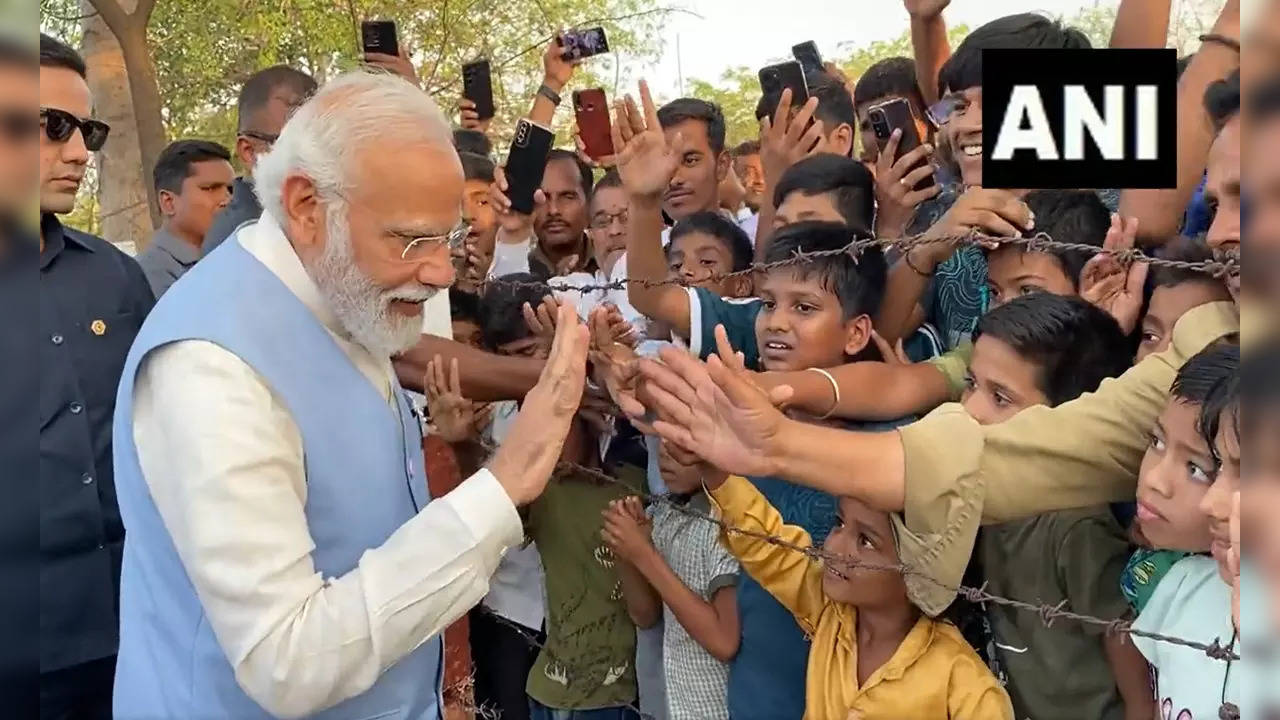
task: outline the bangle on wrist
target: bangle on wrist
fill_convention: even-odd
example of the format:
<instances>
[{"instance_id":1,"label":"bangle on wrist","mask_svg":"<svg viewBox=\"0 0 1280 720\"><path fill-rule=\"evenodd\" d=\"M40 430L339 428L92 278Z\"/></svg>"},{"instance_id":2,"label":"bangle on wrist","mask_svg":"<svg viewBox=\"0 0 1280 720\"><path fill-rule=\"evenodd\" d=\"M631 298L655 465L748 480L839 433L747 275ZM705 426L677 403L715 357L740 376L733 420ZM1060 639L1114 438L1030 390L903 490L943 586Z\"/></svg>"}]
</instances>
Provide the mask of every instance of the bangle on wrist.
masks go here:
<instances>
[{"instance_id":1,"label":"bangle on wrist","mask_svg":"<svg viewBox=\"0 0 1280 720\"><path fill-rule=\"evenodd\" d=\"M1241 44L1238 39L1219 33L1209 33L1198 36L1201 43L1216 43L1231 49L1238 53L1241 52Z\"/></svg>"},{"instance_id":2,"label":"bangle on wrist","mask_svg":"<svg viewBox=\"0 0 1280 720\"><path fill-rule=\"evenodd\" d=\"M839 406L841 397L839 385L830 372L821 368L808 368L807 371L818 373L827 379L831 386L834 393L834 400L831 406L826 413L819 417L819 419L827 419L834 413Z\"/></svg>"},{"instance_id":3,"label":"bangle on wrist","mask_svg":"<svg viewBox=\"0 0 1280 720\"><path fill-rule=\"evenodd\" d=\"M539 87L536 94L545 98L557 106L561 105L562 99L559 93L544 82Z\"/></svg>"},{"instance_id":4,"label":"bangle on wrist","mask_svg":"<svg viewBox=\"0 0 1280 720\"><path fill-rule=\"evenodd\" d=\"M910 257L910 250L903 254L903 261L907 267L919 275L926 278L932 278L935 274L936 271L927 272L927 273L919 269L912 261Z\"/></svg>"}]
</instances>

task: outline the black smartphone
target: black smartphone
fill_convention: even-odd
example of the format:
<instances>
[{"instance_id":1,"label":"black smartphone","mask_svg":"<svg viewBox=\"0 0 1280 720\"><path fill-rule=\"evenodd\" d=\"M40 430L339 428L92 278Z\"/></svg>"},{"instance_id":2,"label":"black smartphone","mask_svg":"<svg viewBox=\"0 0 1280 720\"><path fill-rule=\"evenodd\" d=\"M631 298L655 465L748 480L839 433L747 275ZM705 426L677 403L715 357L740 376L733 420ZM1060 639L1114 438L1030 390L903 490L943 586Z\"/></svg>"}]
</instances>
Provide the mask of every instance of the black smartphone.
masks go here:
<instances>
[{"instance_id":1,"label":"black smartphone","mask_svg":"<svg viewBox=\"0 0 1280 720\"><path fill-rule=\"evenodd\" d=\"M547 128L523 118L517 123L504 170L508 186L506 193L511 202L513 211L530 215L534 209L534 193L540 187L548 155L554 141L554 134Z\"/></svg>"},{"instance_id":2,"label":"black smartphone","mask_svg":"<svg viewBox=\"0 0 1280 720\"><path fill-rule=\"evenodd\" d=\"M610 52L606 34L602 27L593 27L593 28L569 30L560 35L557 39L558 44L564 49L562 55L565 60L576 60Z\"/></svg>"},{"instance_id":3,"label":"black smartphone","mask_svg":"<svg viewBox=\"0 0 1280 720\"><path fill-rule=\"evenodd\" d=\"M462 65L463 91L463 97L473 102L480 121L494 117L495 113L491 80L491 68L488 60L482 59Z\"/></svg>"},{"instance_id":4,"label":"black smartphone","mask_svg":"<svg viewBox=\"0 0 1280 720\"><path fill-rule=\"evenodd\" d=\"M811 40L792 46L792 53L797 62L799 62L803 71L807 74L821 73L824 70L823 61L815 42Z\"/></svg>"},{"instance_id":5,"label":"black smartphone","mask_svg":"<svg viewBox=\"0 0 1280 720\"><path fill-rule=\"evenodd\" d=\"M763 68L758 73L759 80L766 107L770 109L770 115L772 115L772 109L776 107L782 91L788 87L792 90L792 106L802 106L809 98L807 82L804 71L798 61L789 61Z\"/></svg>"},{"instance_id":6,"label":"black smartphone","mask_svg":"<svg viewBox=\"0 0 1280 720\"><path fill-rule=\"evenodd\" d=\"M906 98L895 98L873 105L868 111L868 119L876 136L880 151L883 151L894 129L900 129L902 133L894 159L895 161L903 155L919 147L923 141L919 134L919 128ZM932 174L918 183L913 189L920 190L932 186L935 181Z\"/></svg>"},{"instance_id":7,"label":"black smartphone","mask_svg":"<svg viewBox=\"0 0 1280 720\"><path fill-rule=\"evenodd\" d=\"M383 20L363 21L361 25L362 44L364 53L379 53L394 56L399 56L399 47L395 21Z\"/></svg>"}]
</instances>

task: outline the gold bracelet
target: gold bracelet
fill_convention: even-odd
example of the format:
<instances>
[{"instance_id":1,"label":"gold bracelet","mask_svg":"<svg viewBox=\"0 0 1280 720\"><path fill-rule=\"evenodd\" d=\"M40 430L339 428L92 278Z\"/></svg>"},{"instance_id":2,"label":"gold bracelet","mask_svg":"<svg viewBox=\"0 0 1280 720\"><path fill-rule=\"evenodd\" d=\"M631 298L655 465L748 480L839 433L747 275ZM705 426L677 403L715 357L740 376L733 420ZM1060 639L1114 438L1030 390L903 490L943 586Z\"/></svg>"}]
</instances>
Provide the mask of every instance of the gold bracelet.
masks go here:
<instances>
[{"instance_id":1,"label":"gold bracelet","mask_svg":"<svg viewBox=\"0 0 1280 720\"><path fill-rule=\"evenodd\" d=\"M834 413L839 406L841 397L839 385L833 376L827 370L820 368L808 368L807 371L815 372L826 378L830 383L833 390L835 399L829 410L823 415L818 419L827 419Z\"/></svg>"}]
</instances>

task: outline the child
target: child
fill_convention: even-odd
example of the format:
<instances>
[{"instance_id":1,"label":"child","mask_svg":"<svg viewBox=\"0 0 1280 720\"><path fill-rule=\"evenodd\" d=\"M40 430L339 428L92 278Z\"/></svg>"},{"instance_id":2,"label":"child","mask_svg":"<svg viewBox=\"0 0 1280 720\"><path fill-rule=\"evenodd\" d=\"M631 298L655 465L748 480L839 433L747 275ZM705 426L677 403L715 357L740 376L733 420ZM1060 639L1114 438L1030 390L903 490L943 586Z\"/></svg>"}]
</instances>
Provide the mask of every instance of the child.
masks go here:
<instances>
[{"instance_id":1,"label":"child","mask_svg":"<svg viewBox=\"0 0 1280 720\"><path fill-rule=\"evenodd\" d=\"M639 628L653 627L663 618L663 651L668 719L673 720L728 720L727 698L728 662L737 652L740 632L735 591L739 564L719 542L717 526L680 512L664 501L649 507L650 521L636 497L612 503L604 515L604 538L620 561L619 567L628 611ZM703 470L699 461L664 443L661 447L661 472L671 500L703 514L710 510L705 494L701 493Z\"/></svg>"},{"instance_id":2,"label":"child","mask_svg":"<svg viewBox=\"0 0 1280 720\"><path fill-rule=\"evenodd\" d=\"M1124 336L1114 318L1082 299L1039 292L1011 300L986 314L977 326L963 405L967 412L982 424L1000 423L1033 404L1055 406L1094 390L1104 378L1121 375L1129 366L1129 353ZM1008 677L1007 687L1018 717L1042 719L1152 717L1147 665L1125 635L1104 635L1096 627L1062 623L1048 626L1036 614L992 604L987 611L994 643L992 659ZM1126 536L1107 505L1052 513L981 528L975 554L988 590L996 595L1052 605L1064 601L1073 612L1108 618L1126 617L1129 609L1119 587L1120 574L1131 549ZM1070 668L1070 681L1061 676L1062 668Z\"/></svg>"},{"instance_id":3,"label":"child","mask_svg":"<svg viewBox=\"0 0 1280 720\"><path fill-rule=\"evenodd\" d=\"M1193 555L1176 563L1160 582L1133 626L1137 629L1176 636L1212 639L1238 648L1239 629L1232 626L1232 584L1236 577L1230 556L1232 546L1229 528L1234 493L1239 490L1240 454L1238 418L1240 390L1238 372L1215 382L1205 397L1198 418L1199 433L1212 450L1216 466L1212 483L1200 502L1200 511L1209 520L1211 557ZM1157 699L1166 717L1216 718L1223 703L1240 704L1243 688L1240 678L1248 673L1241 660L1231 664L1206 657L1202 651L1137 637L1133 640L1155 670ZM1241 717L1258 717L1243 707Z\"/></svg>"},{"instance_id":4,"label":"child","mask_svg":"<svg viewBox=\"0 0 1280 720\"><path fill-rule=\"evenodd\" d=\"M536 545L545 571L546 641L526 677L532 720L550 720L573 711L591 711L608 720L639 717L632 708L637 696L634 662L636 649L635 627L625 611L613 556L601 540L601 514L611 501L627 496L627 487L570 473L557 473L541 496L528 507L525 532ZM541 345L524 321L520 308L526 303L537 304L547 291L543 288L498 283L489 289L482 304L485 344L500 354L536 355ZM595 440L578 420L566 439L560 460L590 467L599 466ZM503 280L527 283L533 276L516 274ZM524 586L521 591L527 593L538 590Z\"/></svg>"},{"instance_id":5,"label":"child","mask_svg":"<svg viewBox=\"0 0 1280 720\"><path fill-rule=\"evenodd\" d=\"M489 158L460 151L459 157L464 173L464 190L462 220L471 228L462 246L454 250L453 257L457 279L454 286L469 293L478 293L480 283L489 271L495 251L495 244L498 227L497 213L489 201L490 186L494 180L494 164Z\"/></svg>"},{"instance_id":6,"label":"child","mask_svg":"<svg viewBox=\"0 0 1280 720\"><path fill-rule=\"evenodd\" d=\"M1210 302L1231 300L1230 293L1221 281L1206 273L1161 266L1153 269L1150 275L1153 290L1141 326L1141 338L1135 361L1140 361L1147 356L1167 349L1171 341L1175 322L1188 310ZM1157 255L1163 259L1190 262L1201 262L1214 259L1211 251L1202 238L1179 237L1161 248Z\"/></svg>"},{"instance_id":7,"label":"child","mask_svg":"<svg viewBox=\"0 0 1280 720\"><path fill-rule=\"evenodd\" d=\"M1134 529L1143 546L1132 555L1121 577L1122 589L1136 612L1143 610L1160 581L1173 565L1189 554L1208 552L1211 541L1208 518L1200 511L1200 504L1213 480L1216 469L1211 447L1202 436L1198 426L1200 412L1210 391L1238 371L1239 352L1235 344L1223 343L1211 346L1187 361L1179 371L1171 387L1171 399L1156 421L1138 475L1137 508Z\"/></svg>"},{"instance_id":8,"label":"child","mask_svg":"<svg viewBox=\"0 0 1280 720\"><path fill-rule=\"evenodd\" d=\"M725 532L723 538L745 570L787 608L812 639L805 682L804 720L846 720L850 718L941 718L985 720L1014 718L1007 694L953 625L926 617L909 601L904 577L897 571L861 568L834 560L822 561L743 533ZM821 547L830 554L873 566L891 568L899 562L890 516L852 498L840 497L834 526ZM780 514L751 482L740 476L708 478L706 485L722 519L732 528L765 533L802 547L811 547L814 539L801 526L785 525Z\"/></svg>"},{"instance_id":9,"label":"child","mask_svg":"<svg viewBox=\"0 0 1280 720\"><path fill-rule=\"evenodd\" d=\"M811 373L769 373L759 378L764 385L789 385L795 390L790 405L814 414L873 420L885 420L928 412L944 402L959 400L964 392L973 345L967 341L955 349L926 363L904 364L893 362L856 362L829 370L840 392L836 393L832 383ZM1040 292L1077 296L1079 272L1089 258L1088 254L1051 248L1028 250L1020 246L1003 246L987 251L989 270L986 285L993 306L1018 296ZM1092 192L1049 190L1029 193L1025 200L1036 211L1037 225L1055 238L1101 247L1110 227L1110 219ZM894 353L886 344L881 344L881 355L891 359Z\"/></svg>"}]
</instances>

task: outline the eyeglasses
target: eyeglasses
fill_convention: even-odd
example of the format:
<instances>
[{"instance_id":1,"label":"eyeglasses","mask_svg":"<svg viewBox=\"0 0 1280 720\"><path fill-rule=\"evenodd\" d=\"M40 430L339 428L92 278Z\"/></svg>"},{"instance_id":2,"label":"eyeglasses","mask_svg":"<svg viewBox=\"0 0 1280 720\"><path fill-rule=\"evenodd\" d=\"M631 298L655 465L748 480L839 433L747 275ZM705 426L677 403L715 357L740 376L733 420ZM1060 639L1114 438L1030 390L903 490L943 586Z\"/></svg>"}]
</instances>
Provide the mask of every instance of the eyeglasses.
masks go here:
<instances>
[{"instance_id":1,"label":"eyeglasses","mask_svg":"<svg viewBox=\"0 0 1280 720\"><path fill-rule=\"evenodd\" d=\"M452 250L461 247L471 230L471 224L461 222L447 233L442 235L403 237L405 244L400 255L400 260L413 263L423 261L433 246L446 245Z\"/></svg>"},{"instance_id":2,"label":"eyeglasses","mask_svg":"<svg viewBox=\"0 0 1280 720\"><path fill-rule=\"evenodd\" d=\"M250 130L244 130L239 133L239 135L253 139L255 139L272 146L278 140L279 136L278 134L263 133L261 132Z\"/></svg>"},{"instance_id":3,"label":"eyeglasses","mask_svg":"<svg viewBox=\"0 0 1280 720\"><path fill-rule=\"evenodd\" d=\"M110 128L106 123L95 120L83 120L66 111L50 108L41 108L39 112L40 123L43 127L47 138L52 142L59 143L66 142L76 130L80 130L87 150L93 152L100 150L107 140Z\"/></svg>"},{"instance_id":4,"label":"eyeglasses","mask_svg":"<svg viewBox=\"0 0 1280 720\"><path fill-rule=\"evenodd\" d=\"M20 142L28 140L34 137L39 128L39 123L36 117L31 115L29 109L5 108L0 110L0 131L10 142Z\"/></svg>"},{"instance_id":5,"label":"eyeglasses","mask_svg":"<svg viewBox=\"0 0 1280 720\"><path fill-rule=\"evenodd\" d=\"M629 219L629 214L628 210L622 210L621 212L613 214L601 212L592 217L589 227L593 229L601 230L610 228L615 221L621 223L624 227L628 225Z\"/></svg>"}]
</instances>

